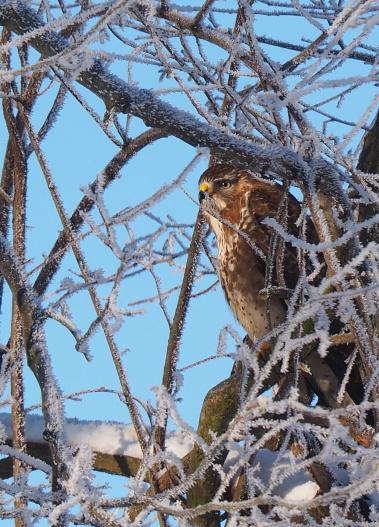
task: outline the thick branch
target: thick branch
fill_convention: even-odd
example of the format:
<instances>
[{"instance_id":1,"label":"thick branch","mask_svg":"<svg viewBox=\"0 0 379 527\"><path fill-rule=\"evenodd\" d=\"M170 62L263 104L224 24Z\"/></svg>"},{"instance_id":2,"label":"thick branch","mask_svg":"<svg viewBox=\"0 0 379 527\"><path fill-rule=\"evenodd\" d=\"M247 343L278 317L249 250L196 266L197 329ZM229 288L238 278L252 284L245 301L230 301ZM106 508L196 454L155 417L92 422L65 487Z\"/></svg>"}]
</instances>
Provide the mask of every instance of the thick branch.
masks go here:
<instances>
[{"instance_id":1,"label":"thick branch","mask_svg":"<svg viewBox=\"0 0 379 527\"><path fill-rule=\"evenodd\" d=\"M110 454L99 452L95 452L95 458L93 467L95 471L105 472L109 474L131 477L136 475L141 462L141 459L128 455ZM51 466L52 464L52 458L50 449L48 444L44 441L39 442L35 441L27 441L27 453L35 458L43 461ZM6 479L12 477L12 458L8 457L0 460L0 479Z\"/></svg>"},{"instance_id":2,"label":"thick branch","mask_svg":"<svg viewBox=\"0 0 379 527\"><path fill-rule=\"evenodd\" d=\"M102 99L108 109L129 113L142 119L147 126L161 129L195 147L208 147L220 158L227 161L232 161L241 166L262 173L269 170L283 177L303 179L307 170L307 166L299 155L285 147L275 146L266 149L239 139L225 132L200 121L192 115L162 101L149 90L144 90L128 84L108 71L102 62L95 60L89 69L80 73L78 81ZM17 33L22 34L43 28L44 23L34 10L19 1L0 0L0 23ZM57 62L72 53L68 41L52 31L46 31L31 37L28 41L45 57L57 56Z\"/></svg>"},{"instance_id":3,"label":"thick branch","mask_svg":"<svg viewBox=\"0 0 379 527\"><path fill-rule=\"evenodd\" d=\"M375 120L370 129L364 136L362 144L362 149L360 154L357 168L362 171L368 173L379 173L379 111ZM378 205L374 203L360 203L358 207L358 221L363 221L374 216L374 215L378 213ZM375 240L377 243L379 239L379 227L377 223L370 228L361 233L361 242L366 246L370 241Z\"/></svg>"},{"instance_id":4,"label":"thick branch","mask_svg":"<svg viewBox=\"0 0 379 527\"><path fill-rule=\"evenodd\" d=\"M17 301L22 323L24 345L26 350L28 363L36 378L40 388L42 397L42 406L46 428L50 434L50 444L57 469L64 466L62 455L65 449L65 443L61 433L64 417L61 393L51 368L50 358L47 352L45 338L42 328L43 319L41 309L31 290L30 286L26 281L21 265L16 256L4 237L0 233L0 270Z\"/></svg>"},{"instance_id":5,"label":"thick branch","mask_svg":"<svg viewBox=\"0 0 379 527\"><path fill-rule=\"evenodd\" d=\"M358 169L364 172L369 173L379 173L379 113L378 113L375 120L370 129L365 135L363 141L362 148L359 159L358 165Z\"/></svg>"}]
</instances>

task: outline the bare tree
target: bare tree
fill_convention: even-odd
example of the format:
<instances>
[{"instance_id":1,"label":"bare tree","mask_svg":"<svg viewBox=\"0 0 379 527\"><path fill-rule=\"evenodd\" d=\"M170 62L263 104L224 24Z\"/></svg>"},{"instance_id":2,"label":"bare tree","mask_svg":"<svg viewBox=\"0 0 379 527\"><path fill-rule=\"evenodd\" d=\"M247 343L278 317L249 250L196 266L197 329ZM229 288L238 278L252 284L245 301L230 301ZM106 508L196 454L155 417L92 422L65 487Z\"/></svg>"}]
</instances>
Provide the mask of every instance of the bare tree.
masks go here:
<instances>
[{"instance_id":1,"label":"bare tree","mask_svg":"<svg viewBox=\"0 0 379 527\"><path fill-rule=\"evenodd\" d=\"M372 0L332 1L235 1L173 2L162 0L88 2L0 0L2 128L3 165L0 190L0 301L2 321L1 376L0 515L20 527L46 520L52 525L120 526L176 523L182 525L355 525L378 524L378 376L379 143L378 92L378 4ZM187 370L200 366L197 362L183 368L179 362L186 319L197 307L195 298L217 288L217 251L199 210L188 224L178 205L191 199L182 187L191 173L191 193L197 195L198 162L239 166L296 194L301 203L300 238L289 235L283 214L266 220L272 234L272 262L280 240L295 247L301 271L296 288L286 291L287 320L264 337L271 342L270 354L256 353L262 341L241 340L232 328L213 327L220 334L218 350L208 349L204 367L212 368L213 359L229 358L231 375L211 388L204 399L196 430L181 417L179 401ZM78 184L75 176L60 182L55 169L69 153L63 139L57 154L49 142L73 116L63 109L74 102L78 118L85 115L100 132L104 151L114 152L102 170L87 183L70 216L67 196L75 196ZM154 350L166 358L154 403L137 399L123 351L129 342L119 330L127 318L143 317L146 330L154 324L166 324L167 349ZM168 140L193 146L192 158L172 181L162 180L152 194L134 206L117 206L109 193L121 181L127 193L138 187L140 175L131 158L148 158L153 176L156 159L150 152ZM65 418L65 402L94 393L114 394L128 410L123 423L75 422ZM72 394L64 393L54 364L60 351L49 329L52 321L72 337L72 351L81 353L81 376L88 380L88 389ZM49 250L30 241L28 217L33 206L55 211L60 224ZM88 376L87 363L98 346L105 346L118 385L98 387ZM93 475L99 471L126 478L124 495L115 499L112 488L99 485ZM125 303L124 288L143 279L149 275L153 289ZM39 408L26 408L25 395L32 384L29 369L39 386ZM84 140L80 147L82 157L96 156L97 145ZM157 303L161 311L159 319L141 311L145 304ZM43 175L45 198L39 203L35 171ZM129 448L111 448L116 434L128 441ZM317 234L317 241L308 241L309 225ZM267 276L267 308L273 285ZM105 340L99 345L94 333L101 332ZM231 353L226 348L227 338L235 343ZM177 449L185 439L186 453ZM29 412L42 408L42 417Z\"/></svg>"}]
</instances>

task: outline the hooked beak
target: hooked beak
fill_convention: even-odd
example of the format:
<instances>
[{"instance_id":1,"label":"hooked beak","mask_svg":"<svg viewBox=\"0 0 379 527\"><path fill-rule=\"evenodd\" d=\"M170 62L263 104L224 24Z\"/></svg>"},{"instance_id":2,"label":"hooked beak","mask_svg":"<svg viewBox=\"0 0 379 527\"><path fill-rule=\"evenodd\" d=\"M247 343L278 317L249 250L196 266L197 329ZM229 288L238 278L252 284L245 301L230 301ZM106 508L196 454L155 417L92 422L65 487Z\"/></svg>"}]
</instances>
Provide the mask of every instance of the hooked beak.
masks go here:
<instances>
[{"instance_id":1,"label":"hooked beak","mask_svg":"<svg viewBox=\"0 0 379 527\"><path fill-rule=\"evenodd\" d=\"M199 187L199 195L198 197L200 204L206 196L206 192L207 194L209 190L209 184L204 182L205 183L201 183Z\"/></svg>"}]
</instances>

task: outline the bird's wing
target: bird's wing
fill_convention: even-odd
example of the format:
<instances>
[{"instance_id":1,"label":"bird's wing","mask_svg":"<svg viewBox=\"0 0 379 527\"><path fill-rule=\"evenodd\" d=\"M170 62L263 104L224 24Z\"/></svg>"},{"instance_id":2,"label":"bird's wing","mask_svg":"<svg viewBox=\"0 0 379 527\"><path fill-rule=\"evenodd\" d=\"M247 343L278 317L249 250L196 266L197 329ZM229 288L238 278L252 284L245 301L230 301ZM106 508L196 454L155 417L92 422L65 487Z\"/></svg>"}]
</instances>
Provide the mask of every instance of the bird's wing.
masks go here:
<instances>
[{"instance_id":1,"label":"bird's wing","mask_svg":"<svg viewBox=\"0 0 379 527\"><path fill-rule=\"evenodd\" d=\"M299 230L295 223L300 214L301 208L298 201L281 187L277 185L258 184L250 191L249 202L249 208L256 224L253 237L254 241L266 256L266 275L274 286L294 288L298 280L299 272L299 265L296 248L291 243L287 242L270 227L261 222L268 217L276 219L288 233L298 237Z\"/></svg>"}]
</instances>

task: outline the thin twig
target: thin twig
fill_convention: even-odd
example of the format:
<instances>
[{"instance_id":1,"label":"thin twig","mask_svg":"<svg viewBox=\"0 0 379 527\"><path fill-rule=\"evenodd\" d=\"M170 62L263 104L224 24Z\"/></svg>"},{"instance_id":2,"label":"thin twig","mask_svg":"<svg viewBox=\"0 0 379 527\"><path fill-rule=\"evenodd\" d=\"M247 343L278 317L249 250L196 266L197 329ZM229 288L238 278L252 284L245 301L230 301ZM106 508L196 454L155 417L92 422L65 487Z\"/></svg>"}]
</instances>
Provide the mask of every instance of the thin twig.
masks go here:
<instances>
[{"instance_id":1,"label":"thin twig","mask_svg":"<svg viewBox=\"0 0 379 527\"><path fill-rule=\"evenodd\" d=\"M159 139L168 136L164 131L157 129L150 129L132 140L129 144L124 146L111 160L93 183L89 185L89 191L95 195L101 190L107 188L116 177L123 166L138 152L146 146ZM43 295L52 279L57 271L65 253L70 245L70 241L65 232L62 232L57 239L38 276L34 284L34 289L38 295ZM91 211L96 202L86 194L78 204L70 219L70 228L73 233L77 233L83 224L85 214Z\"/></svg>"},{"instance_id":2,"label":"thin twig","mask_svg":"<svg viewBox=\"0 0 379 527\"><path fill-rule=\"evenodd\" d=\"M204 17L206 16L214 1L215 0L206 0L203 5L196 14L193 19L193 23L192 23L194 27L200 25Z\"/></svg>"},{"instance_id":3,"label":"thin twig","mask_svg":"<svg viewBox=\"0 0 379 527\"><path fill-rule=\"evenodd\" d=\"M121 354L114 339L107 320L102 315L103 311L95 287L89 286L88 291L105 336L115 367L124 396L142 453L146 454L147 444L145 431L141 417L134 400L126 373L122 364ZM86 282L91 281L91 275L75 236L71 229L71 224L65 212L64 207L40 147L38 139L24 110L20 107L20 111L26 127L31 142L52 197L59 216L83 277ZM155 474L150 473L151 479L155 490L157 493L159 489L156 479ZM158 512L159 520L161 527L167 527L164 515Z\"/></svg>"},{"instance_id":4,"label":"thin twig","mask_svg":"<svg viewBox=\"0 0 379 527\"><path fill-rule=\"evenodd\" d=\"M204 221L202 213L199 212L195 223L184 274L180 293L170 331L167 347L162 384L170 394L174 393L175 387L175 378L176 366L179 356L179 352L184 325L190 299L195 278L196 269L200 254L204 229ZM166 428L166 424L157 426L155 432L155 444L161 449L163 449L165 440Z\"/></svg>"},{"instance_id":5,"label":"thin twig","mask_svg":"<svg viewBox=\"0 0 379 527\"><path fill-rule=\"evenodd\" d=\"M29 119L22 107L19 107L20 111L29 135L30 140L45 178L59 216L71 245L83 277L87 283L91 281L90 273L86 263L71 227L71 223L65 214L64 207L42 152L36 135L34 132ZM88 290L96 312L98 317L101 317L100 323L104 331L107 342L111 352L112 356L123 391L125 398L139 442L143 452L146 444L144 433L141 425L138 411L135 406L127 378L122 365L120 354L112 335L108 328L108 324L102 315L102 309L95 289L92 285L88 285Z\"/></svg>"}]
</instances>

